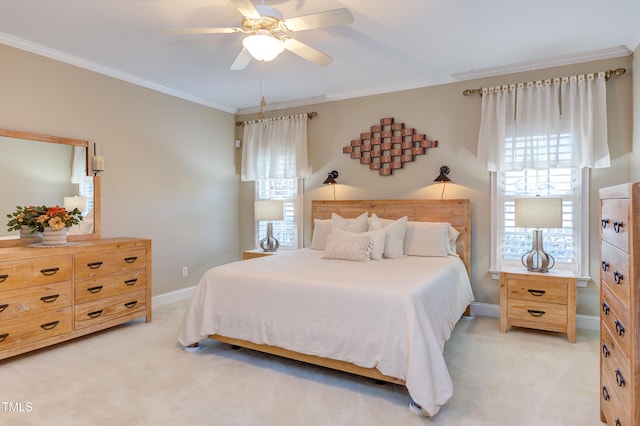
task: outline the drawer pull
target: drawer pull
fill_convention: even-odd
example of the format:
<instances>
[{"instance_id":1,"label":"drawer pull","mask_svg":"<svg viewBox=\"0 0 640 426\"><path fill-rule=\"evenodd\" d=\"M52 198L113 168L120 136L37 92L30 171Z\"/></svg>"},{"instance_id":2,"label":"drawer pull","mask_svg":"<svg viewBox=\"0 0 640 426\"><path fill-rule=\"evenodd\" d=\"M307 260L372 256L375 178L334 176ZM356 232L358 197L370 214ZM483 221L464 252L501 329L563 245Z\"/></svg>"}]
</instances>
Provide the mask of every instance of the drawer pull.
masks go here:
<instances>
[{"instance_id":1,"label":"drawer pull","mask_svg":"<svg viewBox=\"0 0 640 426\"><path fill-rule=\"evenodd\" d=\"M97 293L101 291L103 287L101 284L100 286L96 286L88 288L87 289L88 292L93 293Z\"/></svg>"},{"instance_id":2,"label":"drawer pull","mask_svg":"<svg viewBox=\"0 0 640 426\"><path fill-rule=\"evenodd\" d=\"M602 396L604 401L609 401L610 397L608 390L606 386L602 386Z\"/></svg>"},{"instance_id":3,"label":"drawer pull","mask_svg":"<svg viewBox=\"0 0 640 426\"><path fill-rule=\"evenodd\" d=\"M626 383L624 378L620 370L616 368L615 372L616 382L619 387L624 387Z\"/></svg>"},{"instance_id":4,"label":"drawer pull","mask_svg":"<svg viewBox=\"0 0 640 426\"><path fill-rule=\"evenodd\" d=\"M132 302L128 302L123 305L127 308L132 308L136 306L137 302L138 301L130 301Z\"/></svg>"},{"instance_id":5,"label":"drawer pull","mask_svg":"<svg viewBox=\"0 0 640 426\"><path fill-rule=\"evenodd\" d=\"M47 276L51 276L58 272L59 270L58 266L53 268L43 269L39 271L44 275Z\"/></svg>"},{"instance_id":6,"label":"drawer pull","mask_svg":"<svg viewBox=\"0 0 640 426\"><path fill-rule=\"evenodd\" d=\"M46 324L41 324L40 327L45 330L50 330L54 328L58 325L60 321L52 321L54 322L44 323Z\"/></svg>"},{"instance_id":7,"label":"drawer pull","mask_svg":"<svg viewBox=\"0 0 640 426\"><path fill-rule=\"evenodd\" d=\"M9 335L9 333L3 333L5 334L0 334L0 343L4 342Z\"/></svg>"},{"instance_id":8,"label":"drawer pull","mask_svg":"<svg viewBox=\"0 0 640 426\"><path fill-rule=\"evenodd\" d=\"M133 286L137 281L137 277L136 279L132 279L126 280L123 282L128 286Z\"/></svg>"},{"instance_id":9,"label":"drawer pull","mask_svg":"<svg viewBox=\"0 0 640 426\"><path fill-rule=\"evenodd\" d=\"M51 303L55 301L59 296L59 294L53 294L55 295L44 296L39 299L45 303Z\"/></svg>"},{"instance_id":10,"label":"drawer pull","mask_svg":"<svg viewBox=\"0 0 640 426\"><path fill-rule=\"evenodd\" d=\"M124 261L127 263L134 263L137 259L139 257L135 256L131 256L133 257L128 257L124 258Z\"/></svg>"},{"instance_id":11,"label":"drawer pull","mask_svg":"<svg viewBox=\"0 0 640 426\"><path fill-rule=\"evenodd\" d=\"M623 222L618 221L614 221L616 222L613 222L614 230L616 233L620 233L622 230L623 226Z\"/></svg>"},{"instance_id":12,"label":"drawer pull","mask_svg":"<svg viewBox=\"0 0 640 426\"><path fill-rule=\"evenodd\" d=\"M547 292L543 290L542 290L528 289L528 292L534 296L542 296Z\"/></svg>"},{"instance_id":13,"label":"drawer pull","mask_svg":"<svg viewBox=\"0 0 640 426\"><path fill-rule=\"evenodd\" d=\"M618 320L616 320L615 324L616 332L620 337L624 336L625 330L625 328L623 324Z\"/></svg>"},{"instance_id":14,"label":"drawer pull","mask_svg":"<svg viewBox=\"0 0 640 426\"><path fill-rule=\"evenodd\" d=\"M609 350L607 345L605 344L603 344L602 347L602 354L604 358L608 358L610 355L610 350Z\"/></svg>"},{"instance_id":15,"label":"drawer pull","mask_svg":"<svg viewBox=\"0 0 640 426\"><path fill-rule=\"evenodd\" d=\"M602 305L602 311L604 315L608 315L610 313L610 309L609 305L605 302L603 302Z\"/></svg>"},{"instance_id":16,"label":"drawer pull","mask_svg":"<svg viewBox=\"0 0 640 426\"><path fill-rule=\"evenodd\" d=\"M91 318L96 318L100 316L102 314L103 310L98 310L96 311L95 311L87 313L87 315Z\"/></svg>"},{"instance_id":17,"label":"drawer pull","mask_svg":"<svg viewBox=\"0 0 640 426\"><path fill-rule=\"evenodd\" d=\"M605 261L600 262L602 263L602 267L603 271L608 271L609 267L609 262Z\"/></svg>"},{"instance_id":18,"label":"drawer pull","mask_svg":"<svg viewBox=\"0 0 640 426\"><path fill-rule=\"evenodd\" d=\"M602 224L602 228L604 229L606 228L608 223L609 223L609 219L605 218L604 218L601 220Z\"/></svg>"},{"instance_id":19,"label":"drawer pull","mask_svg":"<svg viewBox=\"0 0 640 426\"><path fill-rule=\"evenodd\" d=\"M546 313L545 311L533 310L529 309L528 312L531 316L537 317L541 317L542 316Z\"/></svg>"},{"instance_id":20,"label":"drawer pull","mask_svg":"<svg viewBox=\"0 0 640 426\"><path fill-rule=\"evenodd\" d=\"M617 426L622 426L622 424L619 418L616 418L615 421L614 425Z\"/></svg>"},{"instance_id":21,"label":"drawer pull","mask_svg":"<svg viewBox=\"0 0 640 426\"><path fill-rule=\"evenodd\" d=\"M92 262L87 264L87 268L88 267L91 269L96 269L100 268L103 264L102 260L97 262Z\"/></svg>"},{"instance_id":22,"label":"drawer pull","mask_svg":"<svg viewBox=\"0 0 640 426\"><path fill-rule=\"evenodd\" d=\"M614 274L614 280L616 284L620 285L623 279L623 274L618 271L617 270Z\"/></svg>"},{"instance_id":23,"label":"drawer pull","mask_svg":"<svg viewBox=\"0 0 640 426\"><path fill-rule=\"evenodd\" d=\"M10 304L4 304L0 305L0 313L4 311L9 305Z\"/></svg>"},{"instance_id":24,"label":"drawer pull","mask_svg":"<svg viewBox=\"0 0 640 426\"><path fill-rule=\"evenodd\" d=\"M8 274L4 274L0 275L0 283L4 282L9 276Z\"/></svg>"}]
</instances>

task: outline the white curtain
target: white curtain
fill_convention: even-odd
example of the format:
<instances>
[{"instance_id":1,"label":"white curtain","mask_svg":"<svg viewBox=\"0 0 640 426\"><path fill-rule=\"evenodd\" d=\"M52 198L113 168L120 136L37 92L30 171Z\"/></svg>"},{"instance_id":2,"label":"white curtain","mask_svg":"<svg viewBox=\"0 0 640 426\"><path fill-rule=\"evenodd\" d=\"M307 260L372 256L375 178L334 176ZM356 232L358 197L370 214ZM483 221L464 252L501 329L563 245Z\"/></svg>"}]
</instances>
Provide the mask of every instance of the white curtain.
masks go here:
<instances>
[{"instance_id":1,"label":"white curtain","mask_svg":"<svg viewBox=\"0 0 640 426\"><path fill-rule=\"evenodd\" d=\"M260 120L244 124L241 177L242 181L253 181L259 179L278 179L305 178L309 176L309 169L307 147L307 114Z\"/></svg>"},{"instance_id":2,"label":"white curtain","mask_svg":"<svg viewBox=\"0 0 640 426\"><path fill-rule=\"evenodd\" d=\"M87 148L79 146L74 146L73 151L71 174L71 183L82 183L90 179L87 175L87 163L86 165L87 151L86 153Z\"/></svg>"},{"instance_id":3,"label":"white curtain","mask_svg":"<svg viewBox=\"0 0 640 426\"><path fill-rule=\"evenodd\" d=\"M483 88L481 123L478 144L478 157L484 170L492 171L506 171L528 169L542 169L554 167L598 168L611 166L607 142L607 130L605 72L502 86Z\"/></svg>"}]
</instances>

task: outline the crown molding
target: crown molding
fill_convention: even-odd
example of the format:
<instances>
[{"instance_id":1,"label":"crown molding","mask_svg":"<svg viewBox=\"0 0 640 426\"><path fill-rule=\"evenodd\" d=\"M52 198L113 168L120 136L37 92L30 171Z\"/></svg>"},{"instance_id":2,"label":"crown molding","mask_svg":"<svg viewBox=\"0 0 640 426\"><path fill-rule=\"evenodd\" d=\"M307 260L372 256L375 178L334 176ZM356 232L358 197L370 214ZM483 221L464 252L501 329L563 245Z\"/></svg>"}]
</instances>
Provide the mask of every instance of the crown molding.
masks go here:
<instances>
[{"instance_id":1,"label":"crown molding","mask_svg":"<svg viewBox=\"0 0 640 426\"><path fill-rule=\"evenodd\" d=\"M640 26L631 39L626 45L629 50L633 52L637 49L640 44Z\"/></svg>"},{"instance_id":2,"label":"crown molding","mask_svg":"<svg viewBox=\"0 0 640 426\"><path fill-rule=\"evenodd\" d=\"M149 81L134 75L94 62L90 61L35 43L4 33L0 32L0 43L25 51L49 58L58 61L114 78L139 86L182 99L230 113L235 113L234 109L230 107L213 103L205 99L189 95L184 93Z\"/></svg>"}]
</instances>

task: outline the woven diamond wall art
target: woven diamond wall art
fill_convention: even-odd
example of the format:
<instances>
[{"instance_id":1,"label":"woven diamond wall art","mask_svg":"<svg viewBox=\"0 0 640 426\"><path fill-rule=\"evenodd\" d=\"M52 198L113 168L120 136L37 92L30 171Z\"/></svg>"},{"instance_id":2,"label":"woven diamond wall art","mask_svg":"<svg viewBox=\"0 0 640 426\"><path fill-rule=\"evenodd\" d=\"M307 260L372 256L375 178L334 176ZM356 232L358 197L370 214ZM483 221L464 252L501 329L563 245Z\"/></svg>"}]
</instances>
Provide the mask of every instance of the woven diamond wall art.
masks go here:
<instances>
[{"instance_id":1,"label":"woven diamond wall art","mask_svg":"<svg viewBox=\"0 0 640 426\"><path fill-rule=\"evenodd\" d=\"M395 169L401 169L405 163L414 161L416 155L425 154L427 149L437 147L437 140L428 140L425 134L416 134L414 128L405 128L404 123L395 123L393 118L382 118L379 124L371 126L369 132L359 134L361 138L351 140L350 145L343 147L343 153L350 154L351 158L359 160L360 164L368 165L370 170L376 171L383 176L390 176Z\"/></svg>"}]
</instances>

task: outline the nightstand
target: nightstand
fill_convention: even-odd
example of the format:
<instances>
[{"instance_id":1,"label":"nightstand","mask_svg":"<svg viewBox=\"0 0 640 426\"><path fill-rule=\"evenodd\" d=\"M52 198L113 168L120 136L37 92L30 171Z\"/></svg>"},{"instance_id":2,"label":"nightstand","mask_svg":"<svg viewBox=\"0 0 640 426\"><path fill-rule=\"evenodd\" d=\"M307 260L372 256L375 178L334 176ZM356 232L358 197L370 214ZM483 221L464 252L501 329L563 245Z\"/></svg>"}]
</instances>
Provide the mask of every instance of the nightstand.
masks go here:
<instances>
[{"instance_id":1,"label":"nightstand","mask_svg":"<svg viewBox=\"0 0 640 426\"><path fill-rule=\"evenodd\" d=\"M242 260L252 259L255 258L273 255L277 253L277 251L275 252L266 252L262 249L258 249L248 250L242 252Z\"/></svg>"},{"instance_id":2,"label":"nightstand","mask_svg":"<svg viewBox=\"0 0 640 426\"><path fill-rule=\"evenodd\" d=\"M575 343L576 299L576 281L574 273L558 270L552 270L546 273L530 272L522 268L503 268L500 273L500 329L504 334L509 326L515 326L557 332L566 333L570 343Z\"/></svg>"}]
</instances>

